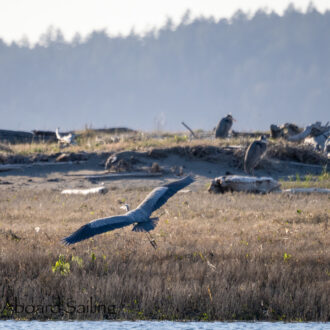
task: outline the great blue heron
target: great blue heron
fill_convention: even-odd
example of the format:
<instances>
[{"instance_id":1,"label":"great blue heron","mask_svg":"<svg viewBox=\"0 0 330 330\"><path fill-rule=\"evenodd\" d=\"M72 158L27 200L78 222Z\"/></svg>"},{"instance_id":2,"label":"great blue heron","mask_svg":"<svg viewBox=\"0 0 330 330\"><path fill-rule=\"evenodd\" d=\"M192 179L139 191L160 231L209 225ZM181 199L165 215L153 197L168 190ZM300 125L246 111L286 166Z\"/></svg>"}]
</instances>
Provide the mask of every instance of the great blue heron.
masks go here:
<instances>
[{"instance_id":1,"label":"great blue heron","mask_svg":"<svg viewBox=\"0 0 330 330\"><path fill-rule=\"evenodd\" d=\"M159 218L150 218L151 214L167 202L167 200L177 192L187 186L195 180L190 175L184 178L156 188L149 193L148 195L136 209L127 212L127 214L108 217L94 220L84 225L69 236L63 239L63 243L67 245L73 244L99 234L119 228L134 224L133 231L138 232L148 232L152 230L156 227Z\"/></svg>"},{"instance_id":2,"label":"great blue heron","mask_svg":"<svg viewBox=\"0 0 330 330\"><path fill-rule=\"evenodd\" d=\"M244 169L246 173L254 175L254 169L258 164L264 155L266 151L267 147L267 140L266 136L262 135L260 139L251 143L246 151L244 161Z\"/></svg>"},{"instance_id":3,"label":"great blue heron","mask_svg":"<svg viewBox=\"0 0 330 330\"><path fill-rule=\"evenodd\" d=\"M59 130L59 128L56 128L56 132L55 130L56 136L57 138L60 143L70 145L68 144L72 144L74 140L74 135L71 133L70 133L66 135L60 135Z\"/></svg>"},{"instance_id":4,"label":"great blue heron","mask_svg":"<svg viewBox=\"0 0 330 330\"><path fill-rule=\"evenodd\" d=\"M232 126L234 119L231 114L228 114L227 116L221 119L216 128L215 135L216 138L223 138L228 137L228 134Z\"/></svg>"}]
</instances>

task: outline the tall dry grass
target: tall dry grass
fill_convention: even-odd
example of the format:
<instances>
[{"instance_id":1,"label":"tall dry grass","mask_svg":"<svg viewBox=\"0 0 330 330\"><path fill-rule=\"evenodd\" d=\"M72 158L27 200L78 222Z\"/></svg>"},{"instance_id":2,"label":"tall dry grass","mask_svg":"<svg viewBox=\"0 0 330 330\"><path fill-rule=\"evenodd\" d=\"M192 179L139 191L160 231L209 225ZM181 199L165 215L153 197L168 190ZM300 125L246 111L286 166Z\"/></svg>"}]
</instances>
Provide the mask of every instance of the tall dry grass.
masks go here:
<instances>
[{"instance_id":1,"label":"tall dry grass","mask_svg":"<svg viewBox=\"0 0 330 330\"><path fill-rule=\"evenodd\" d=\"M133 233L130 228L121 229L98 236L70 247L63 246L59 240L92 219L124 212L118 207L123 203L128 203L134 208L151 188L125 189L116 186L105 196L66 196L47 191L0 192L0 313L3 318L101 319L106 318L145 319L241 320L305 320L330 321L330 264L329 197L322 195L285 195L281 194L259 195L236 194L210 195L203 189L195 187L191 193L176 195L156 213L160 218L159 224L152 234L159 248L153 249L144 233Z\"/></svg>"},{"instance_id":2,"label":"tall dry grass","mask_svg":"<svg viewBox=\"0 0 330 330\"><path fill-rule=\"evenodd\" d=\"M190 140L190 135L183 132L172 133L158 132L148 133L144 132L140 132L121 134L113 134L101 133L89 130L77 132L76 144L64 147L56 143L46 143L40 142L13 144L10 147L13 153L30 156L39 153L47 155L62 152L101 152L129 150L145 150L149 148L166 148L178 146L185 146L208 145L218 146L239 145L247 145L254 139L246 138L214 139L212 132L206 135L198 134L203 138Z\"/></svg>"}]
</instances>

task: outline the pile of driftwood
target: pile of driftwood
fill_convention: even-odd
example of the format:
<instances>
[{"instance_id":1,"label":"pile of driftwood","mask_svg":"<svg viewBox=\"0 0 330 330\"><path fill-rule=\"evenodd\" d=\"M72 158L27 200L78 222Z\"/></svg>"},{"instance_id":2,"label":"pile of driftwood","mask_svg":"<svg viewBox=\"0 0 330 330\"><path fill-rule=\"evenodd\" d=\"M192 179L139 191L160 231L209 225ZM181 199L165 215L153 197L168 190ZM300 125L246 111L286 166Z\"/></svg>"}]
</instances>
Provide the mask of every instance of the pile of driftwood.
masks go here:
<instances>
[{"instance_id":1,"label":"pile of driftwood","mask_svg":"<svg viewBox=\"0 0 330 330\"><path fill-rule=\"evenodd\" d=\"M330 127L329 122L323 126L320 121L310 125L309 125L304 129L299 127L295 124L287 123L281 126L271 125L271 134L272 138L278 138L282 137L286 139L291 142L302 142L305 144L312 145L315 150L321 151L327 153L329 152L330 142Z\"/></svg>"}]
</instances>

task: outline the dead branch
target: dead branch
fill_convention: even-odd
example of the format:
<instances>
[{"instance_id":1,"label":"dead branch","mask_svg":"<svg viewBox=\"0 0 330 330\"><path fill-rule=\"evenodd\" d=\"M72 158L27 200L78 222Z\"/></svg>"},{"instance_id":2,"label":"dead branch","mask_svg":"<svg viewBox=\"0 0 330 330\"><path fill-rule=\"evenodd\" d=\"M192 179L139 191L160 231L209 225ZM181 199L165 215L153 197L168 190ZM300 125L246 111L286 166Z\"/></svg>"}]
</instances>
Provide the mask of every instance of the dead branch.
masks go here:
<instances>
[{"instance_id":1,"label":"dead branch","mask_svg":"<svg viewBox=\"0 0 330 330\"><path fill-rule=\"evenodd\" d=\"M182 125L189 130L192 136L197 139L198 138L193 131L188 125L183 122L181 122Z\"/></svg>"}]
</instances>

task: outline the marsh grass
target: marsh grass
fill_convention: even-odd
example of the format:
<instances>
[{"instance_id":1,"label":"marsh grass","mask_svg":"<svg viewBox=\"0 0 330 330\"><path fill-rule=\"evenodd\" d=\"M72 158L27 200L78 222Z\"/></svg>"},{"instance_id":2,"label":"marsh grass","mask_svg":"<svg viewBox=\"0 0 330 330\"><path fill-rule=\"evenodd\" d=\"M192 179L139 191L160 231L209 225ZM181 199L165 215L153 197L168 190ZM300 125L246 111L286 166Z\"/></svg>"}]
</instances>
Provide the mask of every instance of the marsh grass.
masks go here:
<instances>
[{"instance_id":1,"label":"marsh grass","mask_svg":"<svg viewBox=\"0 0 330 330\"><path fill-rule=\"evenodd\" d=\"M133 233L130 228L121 229L98 236L70 247L63 246L59 240L92 219L124 212L119 208L123 200L134 207L143 199L150 186L137 189L123 189L118 186L105 195L97 196L66 196L47 191L0 192L0 311L3 318L101 319L106 318L130 319L255 320L298 320L330 321L330 268L329 197L322 195L284 195L280 194L258 195L239 194L211 195L202 189L185 194L178 194L155 213L160 219L159 224L152 233L158 245L157 249L152 248L144 233ZM59 313L40 309L32 313L15 313L15 303L22 305L54 305L64 307ZM97 313L84 309L91 299L99 306L112 306L111 311L102 309ZM74 310L67 307L68 302L80 308ZM20 239L14 239L9 230Z\"/></svg>"},{"instance_id":2,"label":"marsh grass","mask_svg":"<svg viewBox=\"0 0 330 330\"><path fill-rule=\"evenodd\" d=\"M149 133L143 132L134 132L122 134L114 134L102 133L88 129L77 132L76 145L67 146L64 148L57 143L47 143L39 142L15 144L9 145L13 153L29 156L37 153L50 154L61 152L80 152L84 151L101 152L113 151L132 150L145 150L149 148L166 148L178 146L185 146L208 145L223 147L231 145L247 145L254 139L246 138L214 139L212 135L208 132L198 132L202 138L198 139L191 139L188 133L180 132L173 133L165 132L153 132Z\"/></svg>"},{"instance_id":3,"label":"marsh grass","mask_svg":"<svg viewBox=\"0 0 330 330\"><path fill-rule=\"evenodd\" d=\"M330 189L330 176L326 166L325 166L322 171L323 172L319 175L315 175L309 174L302 176L301 176L297 172L295 176L293 176L289 177L289 180L280 180L281 186L282 189L299 188L325 188Z\"/></svg>"}]
</instances>

